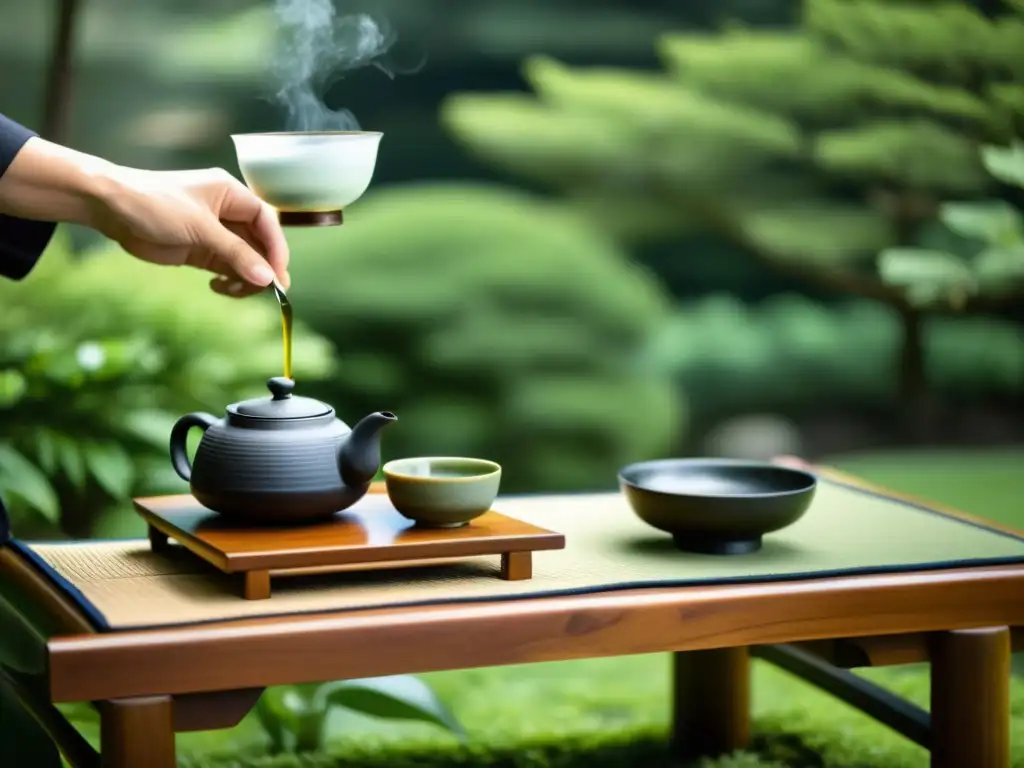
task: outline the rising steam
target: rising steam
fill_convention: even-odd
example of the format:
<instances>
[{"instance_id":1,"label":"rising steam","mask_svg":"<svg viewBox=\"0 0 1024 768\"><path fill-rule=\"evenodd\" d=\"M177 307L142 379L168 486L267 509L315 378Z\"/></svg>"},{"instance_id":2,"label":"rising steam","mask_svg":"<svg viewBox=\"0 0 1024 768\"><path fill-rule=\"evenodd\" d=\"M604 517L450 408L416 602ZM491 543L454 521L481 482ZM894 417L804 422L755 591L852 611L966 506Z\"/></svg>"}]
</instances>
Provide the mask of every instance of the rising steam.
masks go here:
<instances>
[{"instance_id":1,"label":"rising steam","mask_svg":"<svg viewBox=\"0 0 1024 768\"><path fill-rule=\"evenodd\" d=\"M294 131L359 130L359 123L348 109L330 110L320 96L334 80L345 72L373 64L392 77L393 72L376 60L388 51L394 42L394 36L384 22L375 20L367 14L338 15L332 0L275 0L274 9L278 27L278 43L274 64L278 87L275 97L289 112L288 129Z\"/></svg>"}]
</instances>

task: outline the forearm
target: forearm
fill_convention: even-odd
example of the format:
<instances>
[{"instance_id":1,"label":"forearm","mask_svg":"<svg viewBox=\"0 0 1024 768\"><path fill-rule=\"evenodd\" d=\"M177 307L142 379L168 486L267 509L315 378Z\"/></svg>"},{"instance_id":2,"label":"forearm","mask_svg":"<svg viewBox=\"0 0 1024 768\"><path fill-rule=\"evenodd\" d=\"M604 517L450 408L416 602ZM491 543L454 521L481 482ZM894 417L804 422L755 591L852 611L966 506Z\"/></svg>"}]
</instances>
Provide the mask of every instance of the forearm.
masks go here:
<instances>
[{"instance_id":1,"label":"forearm","mask_svg":"<svg viewBox=\"0 0 1024 768\"><path fill-rule=\"evenodd\" d=\"M24 144L0 179L0 213L24 219L92 226L100 203L111 184L109 180L114 166L107 161L33 137Z\"/></svg>"}]
</instances>

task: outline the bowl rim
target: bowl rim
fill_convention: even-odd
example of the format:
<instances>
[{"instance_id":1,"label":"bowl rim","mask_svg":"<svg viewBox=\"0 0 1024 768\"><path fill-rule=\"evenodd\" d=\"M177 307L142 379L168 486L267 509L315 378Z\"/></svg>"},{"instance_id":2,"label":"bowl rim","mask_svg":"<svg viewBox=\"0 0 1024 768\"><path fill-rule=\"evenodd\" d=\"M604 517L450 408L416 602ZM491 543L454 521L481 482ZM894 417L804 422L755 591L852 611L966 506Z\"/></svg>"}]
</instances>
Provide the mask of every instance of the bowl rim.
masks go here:
<instances>
[{"instance_id":1,"label":"bowl rim","mask_svg":"<svg viewBox=\"0 0 1024 768\"><path fill-rule=\"evenodd\" d=\"M501 465L491 460L473 457L453 456L423 456L421 457L408 457L390 460L383 465L382 470L386 479L390 477L420 481L443 483L458 483L473 482L493 477L501 474ZM395 469L395 465L404 464L410 462L445 462L464 462L477 465L486 470L478 474L452 477L448 476L414 475Z\"/></svg>"},{"instance_id":2,"label":"bowl rim","mask_svg":"<svg viewBox=\"0 0 1024 768\"><path fill-rule=\"evenodd\" d=\"M801 469L780 465L769 462L738 459L707 457L661 459L635 462L621 468L617 474L620 485L646 493L668 498L744 499L758 499L779 498L804 494L814 491L818 484L818 477L812 473ZM626 473L641 468L655 468L659 466L675 466L682 465L697 466L709 464L748 469L764 469L783 472L802 477L807 481L805 485L795 489L755 494L745 493L696 493L674 492L657 490L638 483L626 477Z\"/></svg>"},{"instance_id":3,"label":"bowl rim","mask_svg":"<svg viewBox=\"0 0 1024 768\"><path fill-rule=\"evenodd\" d=\"M267 137L273 136L293 138L307 136L374 136L378 137L383 136L383 132L377 131L367 131L357 130L355 131L284 131L252 132L236 133L230 134L230 138L262 136Z\"/></svg>"}]
</instances>

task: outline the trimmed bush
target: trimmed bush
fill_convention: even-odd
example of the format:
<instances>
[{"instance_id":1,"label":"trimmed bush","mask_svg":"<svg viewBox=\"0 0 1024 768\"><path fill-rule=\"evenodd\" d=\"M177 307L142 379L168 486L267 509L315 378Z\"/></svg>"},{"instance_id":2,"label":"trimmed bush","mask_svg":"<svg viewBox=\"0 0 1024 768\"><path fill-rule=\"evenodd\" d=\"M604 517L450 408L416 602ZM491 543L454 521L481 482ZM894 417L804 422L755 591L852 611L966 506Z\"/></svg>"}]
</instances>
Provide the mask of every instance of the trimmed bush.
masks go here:
<instances>
[{"instance_id":1,"label":"trimmed bush","mask_svg":"<svg viewBox=\"0 0 1024 768\"><path fill-rule=\"evenodd\" d=\"M682 406L669 376L642 368L643 351L669 315L669 302L655 278L632 266L612 241L536 198L497 187L469 184L423 184L380 192L355 207L344 227L288 232L293 254L291 295L297 316L336 345L341 371L329 384L299 388L329 400L349 423L371 410L394 409L401 420L385 436L387 456L453 454L486 457L504 464L503 490L552 490L613 485L616 471L623 463L668 451L682 426Z\"/></svg>"},{"instance_id":2,"label":"trimmed bush","mask_svg":"<svg viewBox=\"0 0 1024 768\"><path fill-rule=\"evenodd\" d=\"M688 397L693 418L708 421L738 413L763 411L798 414L802 409L839 406L884 407L895 402L901 330L897 313L877 302L856 300L830 307L798 295L780 295L750 306L724 293L682 305L652 346L650 364L672 372ZM962 400L1012 396L1024 387L1024 329L1012 323L984 317L957 318L937 317L926 320L924 342L927 377L941 396Z\"/></svg>"}]
</instances>

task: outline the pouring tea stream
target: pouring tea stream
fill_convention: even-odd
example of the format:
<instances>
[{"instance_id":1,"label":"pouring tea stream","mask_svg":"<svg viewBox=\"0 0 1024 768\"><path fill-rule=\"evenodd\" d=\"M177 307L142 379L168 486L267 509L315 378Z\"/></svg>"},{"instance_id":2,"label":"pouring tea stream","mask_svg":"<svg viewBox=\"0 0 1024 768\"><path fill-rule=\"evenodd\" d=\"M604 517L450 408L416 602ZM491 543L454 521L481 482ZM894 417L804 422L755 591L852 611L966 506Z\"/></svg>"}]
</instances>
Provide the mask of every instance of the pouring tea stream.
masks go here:
<instances>
[{"instance_id":1,"label":"pouring tea stream","mask_svg":"<svg viewBox=\"0 0 1024 768\"><path fill-rule=\"evenodd\" d=\"M277 209L280 223L284 226L336 226L343 223L343 209L358 199L367 189L372 178L382 133L365 131L325 131L321 132L278 132L235 134L231 136L243 179L256 195ZM283 376L292 379L293 310L284 288L275 280L272 286L282 314Z\"/></svg>"},{"instance_id":2,"label":"pouring tea stream","mask_svg":"<svg viewBox=\"0 0 1024 768\"><path fill-rule=\"evenodd\" d=\"M293 319L293 310L286 293L276 278L271 285L279 304L282 318L283 364L283 377L294 380L292 361Z\"/></svg>"}]
</instances>

